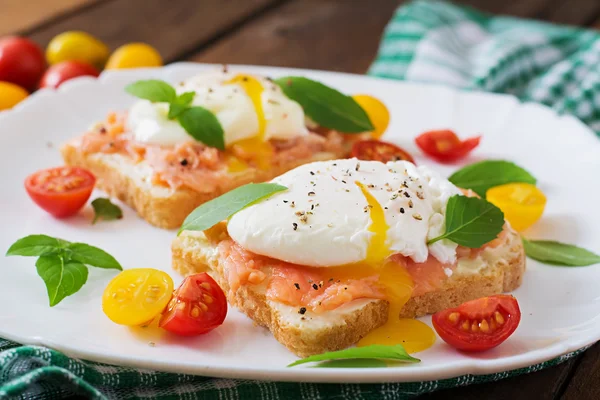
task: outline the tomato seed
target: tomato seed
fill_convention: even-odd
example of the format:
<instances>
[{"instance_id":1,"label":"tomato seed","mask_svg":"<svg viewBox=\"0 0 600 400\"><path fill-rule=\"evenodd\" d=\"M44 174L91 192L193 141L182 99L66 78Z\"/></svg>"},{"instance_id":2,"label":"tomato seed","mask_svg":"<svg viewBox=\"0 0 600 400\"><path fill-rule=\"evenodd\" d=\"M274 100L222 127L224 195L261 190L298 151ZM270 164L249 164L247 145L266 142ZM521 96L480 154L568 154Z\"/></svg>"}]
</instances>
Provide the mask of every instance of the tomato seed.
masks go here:
<instances>
[{"instance_id":1,"label":"tomato seed","mask_svg":"<svg viewBox=\"0 0 600 400\"><path fill-rule=\"evenodd\" d=\"M209 283L205 282L204 282L200 284L201 287L207 290L210 290L211 287Z\"/></svg>"},{"instance_id":2,"label":"tomato seed","mask_svg":"<svg viewBox=\"0 0 600 400\"><path fill-rule=\"evenodd\" d=\"M202 298L205 303L209 304L213 303L213 299L210 295L204 294L203 294Z\"/></svg>"},{"instance_id":3,"label":"tomato seed","mask_svg":"<svg viewBox=\"0 0 600 400\"><path fill-rule=\"evenodd\" d=\"M494 315L495 317L496 322L501 325L505 322L504 318L497 310Z\"/></svg>"},{"instance_id":4,"label":"tomato seed","mask_svg":"<svg viewBox=\"0 0 600 400\"><path fill-rule=\"evenodd\" d=\"M489 330L489 325L487 321L488 320L482 320L480 323L480 328L482 332L487 333Z\"/></svg>"},{"instance_id":5,"label":"tomato seed","mask_svg":"<svg viewBox=\"0 0 600 400\"><path fill-rule=\"evenodd\" d=\"M200 314L200 309L198 307L194 307L191 312L191 316L194 318L197 318Z\"/></svg>"},{"instance_id":6,"label":"tomato seed","mask_svg":"<svg viewBox=\"0 0 600 400\"><path fill-rule=\"evenodd\" d=\"M479 327L477 323L475 322L474 321L471 327L471 331L473 332L477 332L479 331Z\"/></svg>"},{"instance_id":7,"label":"tomato seed","mask_svg":"<svg viewBox=\"0 0 600 400\"><path fill-rule=\"evenodd\" d=\"M460 315L460 314L456 312L452 312L448 317L448 320L454 324L456 325L459 319Z\"/></svg>"},{"instance_id":8,"label":"tomato seed","mask_svg":"<svg viewBox=\"0 0 600 400\"><path fill-rule=\"evenodd\" d=\"M208 310L208 306L207 305L203 303L199 303L199 307L200 306L202 310L206 312Z\"/></svg>"},{"instance_id":9,"label":"tomato seed","mask_svg":"<svg viewBox=\"0 0 600 400\"><path fill-rule=\"evenodd\" d=\"M469 330L470 324L469 320L466 320L462 323L461 328L462 330L467 331Z\"/></svg>"}]
</instances>

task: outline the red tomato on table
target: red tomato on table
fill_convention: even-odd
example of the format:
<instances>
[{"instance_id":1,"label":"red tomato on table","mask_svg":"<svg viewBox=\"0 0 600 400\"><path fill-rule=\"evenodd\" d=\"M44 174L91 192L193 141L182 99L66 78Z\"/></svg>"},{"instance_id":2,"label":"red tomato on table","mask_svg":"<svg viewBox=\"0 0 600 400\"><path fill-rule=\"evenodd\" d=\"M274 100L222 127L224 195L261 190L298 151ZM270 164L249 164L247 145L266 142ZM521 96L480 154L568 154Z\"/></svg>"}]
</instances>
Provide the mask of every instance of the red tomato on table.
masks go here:
<instances>
[{"instance_id":1,"label":"red tomato on table","mask_svg":"<svg viewBox=\"0 0 600 400\"><path fill-rule=\"evenodd\" d=\"M10 82L30 90L34 90L40 78L44 72L46 65L44 54L41 48L31 40L20 37L8 37L0 40L0 81Z\"/></svg>"},{"instance_id":2,"label":"red tomato on table","mask_svg":"<svg viewBox=\"0 0 600 400\"><path fill-rule=\"evenodd\" d=\"M95 77L99 76L99 71L94 67L86 63L78 61L64 61L50 67L43 76L40 83L40 88L57 88L66 81L71 79L83 76L91 76Z\"/></svg>"},{"instance_id":3,"label":"red tomato on table","mask_svg":"<svg viewBox=\"0 0 600 400\"><path fill-rule=\"evenodd\" d=\"M25 181L25 187L29 195L36 204L49 213L56 217L66 217L77 213L85 204L89 198L94 187L96 179L91 173L83 168L64 166L39 171L27 177Z\"/></svg>"},{"instance_id":4,"label":"red tomato on table","mask_svg":"<svg viewBox=\"0 0 600 400\"><path fill-rule=\"evenodd\" d=\"M424 153L440 162L451 162L456 161L464 157L472 151L480 142L481 137L479 136L467 139L463 141L459 139L457 135L452 130L436 130L423 133L415 139L416 143Z\"/></svg>"},{"instance_id":5,"label":"red tomato on table","mask_svg":"<svg viewBox=\"0 0 600 400\"><path fill-rule=\"evenodd\" d=\"M354 143L351 152L351 156L361 160L372 161L379 161L383 162L403 160L414 163L413 157L407 152L401 148L393 144L387 142L376 140L364 140Z\"/></svg>"},{"instance_id":6,"label":"red tomato on table","mask_svg":"<svg viewBox=\"0 0 600 400\"><path fill-rule=\"evenodd\" d=\"M201 273L188 276L174 293L172 299L169 303L165 312L161 318L159 325L166 330L179 335L192 336L206 333L221 325L227 315L227 302L224 292L213 278L206 273Z\"/></svg>"},{"instance_id":7,"label":"red tomato on table","mask_svg":"<svg viewBox=\"0 0 600 400\"><path fill-rule=\"evenodd\" d=\"M444 310L433 315L432 320L433 325L438 334L445 342L459 350L474 352L486 350L497 346L506 340L517 328L521 318L521 314L517 300L512 295L495 295L474 300L464 303L458 307Z\"/></svg>"}]
</instances>

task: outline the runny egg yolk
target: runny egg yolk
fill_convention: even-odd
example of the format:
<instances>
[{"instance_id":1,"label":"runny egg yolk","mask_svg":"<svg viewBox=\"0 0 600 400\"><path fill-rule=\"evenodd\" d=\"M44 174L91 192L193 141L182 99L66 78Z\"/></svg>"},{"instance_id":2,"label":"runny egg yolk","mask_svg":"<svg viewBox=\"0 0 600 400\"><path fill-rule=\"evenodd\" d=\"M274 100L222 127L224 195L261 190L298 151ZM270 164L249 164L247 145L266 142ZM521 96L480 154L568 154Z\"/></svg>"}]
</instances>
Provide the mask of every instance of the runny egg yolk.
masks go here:
<instances>
[{"instance_id":1,"label":"runny egg yolk","mask_svg":"<svg viewBox=\"0 0 600 400\"><path fill-rule=\"evenodd\" d=\"M379 282L385 289L389 307L388 320L384 325L372 331L357 343L359 347L374 344L391 345L402 344L408 352L415 352L427 349L435 342L435 335L429 326L415 319L400 319L399 315L403 307L407 303L411 296L413 288L413 282L408 272L401 265L387 260L391 252L387 245L387 232L389 227L385 220L383 208L362 183L356 182L367 201L371 222L369 230L373 235L370 241L365 262L351 269L348 274L352 274L352 269L359 268L366 270L371 274L379 273Z\"/></svg>"},{"instance_id":2,"label":"runny egg yolk","mask_svg":"<svg viewBox=\"0 0 600 400\"><path fill-rule=\"evenodd\" d=\"M237 84L241 86L252 101L258 121L258 131L256 136L236 142L234 145L244 153L251 155L253 160L259 168L264 170L270 168L273 152L273 148L269 142L264 140L266 125L266 120L262 104L262 95L264 88L262 84L256 78L246 75L239 74L224 84ZM228 162L228 168L230 172L237 172L242 171L248 167L242 160L230 154Z\"/></svg>"}]
</instances>

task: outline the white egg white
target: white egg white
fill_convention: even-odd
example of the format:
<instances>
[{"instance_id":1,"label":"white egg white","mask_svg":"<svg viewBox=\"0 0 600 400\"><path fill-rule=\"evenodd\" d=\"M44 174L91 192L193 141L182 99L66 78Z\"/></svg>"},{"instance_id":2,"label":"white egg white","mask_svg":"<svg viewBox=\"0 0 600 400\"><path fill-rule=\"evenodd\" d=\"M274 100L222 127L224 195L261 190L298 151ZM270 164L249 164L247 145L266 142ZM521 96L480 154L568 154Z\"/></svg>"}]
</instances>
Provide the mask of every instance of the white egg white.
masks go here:
<instances>
[{"instance_id":1,"label":"white egg white","mask_svg":"<svg viewBox=\"0 0 600 400\"><path fill-rule=\"evenodd\" d=\"M239 84L224 84L237 74L220 70L197 75L176 85L176 93L195 92L192 105L201 106L214 113L224 130L226 146L259 135L259 120L251 98ZM168 105L161 103L151 103L145 100L140 100L134 104L129 113L127 121L128 129L132 131L137 141L164 145L173 145L194 139L184 130L178 122L167 118ZM308 134L303 110L299 104L285 96L279 87L263 77L256 77L261 83L264 89L261 96L262 106L266 121L266 125L263 139L287 139Z\"/></svg>"},{"instance_id":2,"label":"white egg white","mask_svg":"<svg viewBox=\"0 0 600 400\"><path fill-rule=\"evenodd\" d=\"M288 187L287 191L281 192L242 210L230 218L227 229L230 236L243 247L258 254L301 265L320 267L329 267L361 262L366 259L369 243L373 233L369 231L371 220L367 200L356 182L362 183L382 207L389 228L387 232L387 246L392 254L398 253L411 258L416 262L424 262L430 253L442 263L453 263L456 258L456 245L443 239L428 248L426 240L444 231L445 206L450 196L460 194L460 190L426 166L417 167L411 163L403 161L385 163L347 159L312 163L301 166L280 176L272 181Z\"/></svg>"}]
</instances>

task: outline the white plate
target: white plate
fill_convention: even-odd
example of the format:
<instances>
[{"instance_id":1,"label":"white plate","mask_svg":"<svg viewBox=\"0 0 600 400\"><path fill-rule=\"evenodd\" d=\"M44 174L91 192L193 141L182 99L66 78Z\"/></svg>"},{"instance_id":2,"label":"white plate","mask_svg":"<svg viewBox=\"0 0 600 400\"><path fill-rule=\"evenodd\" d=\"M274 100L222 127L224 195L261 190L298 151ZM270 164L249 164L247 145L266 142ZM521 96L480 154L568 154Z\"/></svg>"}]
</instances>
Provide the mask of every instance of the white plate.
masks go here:
<instances>
[{"instance_id":1,"label":"white plate","mask_svg":"<svg viewBox=\"0 0 600 400\"><path fill-rule=\"evenodd\" d=\"M202 337L184 339L168 336L156 337L113 324L101 312L101 293L115 272L91 268L88 282L82 290L53 308L49 308L44 284L36 274L33 258L13 257L4 259L0 271L0 336L23 343L49 346L75 357L114 364L212 376L292 381L349 382L414 381L446 378L466 374L486 374L532 365L580 348L600 339L600 266L565 268L546 266L529 260L523 284L515 293L523 312L522 324L507 342L492 351L470 355L458 353L439 340L431 349L418 354L422 363L386 369L318 369L306 367L286 368L296 358L273 338L268 331L254 326L250 320L235 310L231 310L223 326ZM382 99L390 109L393 117L386 138L419 155L412 138L423 131L436 128L453 128L463 137L483 133L482 143L467 162L495 158L512 160L533 173L549 199L543 220L525 234L529 237L553 239L574 243L600 253L600 213L597 202L600 197L600 139L575 118L558 116L548 108L537 104L521 104L512 96L461 92L442 87L392 81L338 73L256 67L233 67L237 69L276 76L298 74L320 80L347 93L370 93ZM151 227L126 207L124 220L90 225L91 211L89 205L80 216L61 221L55 220L33 205L23 189L23 179L35 170L61 164L58 148L61 143L80 134L95 121L103 119L108 111L126 108L134 100L123 91L125 84L138 79L154 77L176 82L211 66L195 64L175 64L165 68L104 73L98 80L84 78L67 83L57 92L41 91L11 111L0 115L0 180L2 184L0 249L3 253L16 239L29 234L43 233L96 245L113 254L126 268L151 267L169 271L178 282L181 278L170 269L170 242L176 233ZM438 166L441 172L449 174L458 166ZM430 160L417 156L417 163L432 164Z\"/></svg>"}]
</instances>

